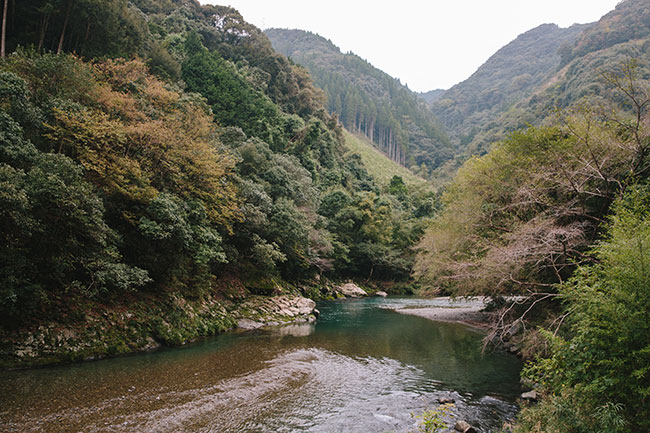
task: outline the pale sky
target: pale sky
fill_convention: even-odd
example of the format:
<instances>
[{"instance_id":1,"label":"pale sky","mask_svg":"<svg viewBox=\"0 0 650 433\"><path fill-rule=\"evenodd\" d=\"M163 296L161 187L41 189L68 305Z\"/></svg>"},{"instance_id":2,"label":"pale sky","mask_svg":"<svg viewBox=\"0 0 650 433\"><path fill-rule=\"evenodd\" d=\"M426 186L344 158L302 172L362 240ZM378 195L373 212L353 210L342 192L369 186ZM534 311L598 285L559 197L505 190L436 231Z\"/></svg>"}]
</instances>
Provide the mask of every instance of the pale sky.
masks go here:
<instances>
[{"instance_id":1,"label":"pale sky","mask_svg":"<svg viewBox=\"0 0 650 433\"><path fill-rule=\"evenodd\" d=\"M329 39L344 52L352 51L416 91L426 91L438 88L446 89L467 78L496 51L522 33L544 23L554 23L564 27L577 23L593 22L615 7L620 0L418 0L385 1L323 0L318 1L298 0L199 0L203 3L230 5L239 11L247 21L263 29L275 27L307 30Z\"/></svg>"}]
</instances>

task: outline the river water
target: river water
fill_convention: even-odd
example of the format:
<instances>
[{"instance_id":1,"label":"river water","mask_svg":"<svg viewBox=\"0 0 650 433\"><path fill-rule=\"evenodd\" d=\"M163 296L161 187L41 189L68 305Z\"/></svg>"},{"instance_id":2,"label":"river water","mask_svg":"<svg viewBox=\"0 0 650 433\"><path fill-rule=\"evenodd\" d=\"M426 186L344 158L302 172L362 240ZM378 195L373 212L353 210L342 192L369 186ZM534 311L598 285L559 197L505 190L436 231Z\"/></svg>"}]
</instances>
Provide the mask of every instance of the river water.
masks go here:
<instances>
[{"instance_id":1,"label":"river water","mask_svg":"<svg viewBox=\"0 0 650 433\"><path fill-rule=\"evenodd\" d=\"M516 413L515 399L518 395L520 362L513 356L500 352L481 354L481 332L459 324L434 322L384 309L391 306L426 305L429 301L410 298L375 298L320 303L321 317L316 324L293 325L246 333L228 333L189 346L93 362L22 371L0 372L0 432L229 432L273 433L288 432L396 433L415 431L417 420L412 415L437 406L437 397L451 397L457 402L448 421L466 419L482 432L494 431Z\"/></svg>"}]
</instances>

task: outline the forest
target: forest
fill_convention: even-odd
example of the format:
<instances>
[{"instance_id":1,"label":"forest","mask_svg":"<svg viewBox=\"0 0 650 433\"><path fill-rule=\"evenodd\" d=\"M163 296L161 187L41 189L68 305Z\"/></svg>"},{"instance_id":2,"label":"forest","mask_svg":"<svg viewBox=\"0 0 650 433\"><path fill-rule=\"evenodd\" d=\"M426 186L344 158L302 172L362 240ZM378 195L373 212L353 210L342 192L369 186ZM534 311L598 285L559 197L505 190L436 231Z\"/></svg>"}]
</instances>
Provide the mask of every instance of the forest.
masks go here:
<instances>
[{"instance_id":1,"label":"forest","mask_svg":"<svg viewBox=\"0 0 650 433\"><path fill-rule=\"evenodd\" d=\"M535 385L542 402L523 408L514 432L612 432L649 431L650 351L648 254L648 214L650 69L647 33L650 11L646 2L627 0L558 51L560 63L542 87L518 102L490 127L504 138L495 142L485 154L472 156L462 165L442 196L442 208L420 241L414 274L430 291L460 295L481 294L496 299L488 341L515 349L528 361L523 380ZM517 294L517 302L507 303L505 298ZM524 119L530 126L513 126Z\"/></svg>"},{"instance_id":2,"label":"forest","mask_svg":"<svg viewBox=\"0 0 650 433\"><path fill-rule=\"evenodd\" d=\"M0 347L25 330L85 323L91 312L164 302L179 308L187 301L222 299L241 301L256 295L296 294L315 299L326 296L328 282L356 281L431 296L486 296L492 300L486 348L511 348L526 361L522 381L534 387L541 401L524 405L511 431L541 433L650 432L650 185L650 7L645 0L625 0L596 23L566 28L544 25L525 33L493 55L472 77L448 90L430 92L428 105L401 83L352 53L344 54L328 40L308 32L278 29L260 31L231 7L204 5L195 0L4 0L0 58ZM228 327L200 325L191 338L215 334ZM192 340L181 332L162 339L171 346ZM402 167L391 167L377 149ZM124 344L110 354L130 351Z\"/></svg>"},{"instance_id":3,"label":"forest","mask_svg":"<svg viewBox=\"0 0 650 433\"><path fill-rule=\"evenodd\" d=\"M327 110L338 117L343 126L350 131L363 134L392 159L424 178L430 178L434 171L456 153L442 125L417 96L397 79L393 78L352 53L341 53L340 49L329 41L315 34L298 30L269 29L265 31L276 50L309 70L315 85L322 89L327 97Z\"/></svg>"},{"instance_id":4,"label":"forest","mask_svg":"<svg viewBox=\"0 0 650 433\"><path fill-rule=\"evenodd\" d=\"M325 109L323 93L313 85L306 71L275 52L262 32L244 21L235 10L193 2L104 0L100 1L24 1L9 7L6 43L7 56L2 62L2 143L0 156L2 179L1 326L11 328L69 315L64 305L71 299L81 302L119 303L125 294L201 296L217 293L225 286L242 286L256 293L271 293L286 284L316 285L314 278L342 279L351 277L407 281L415 255L411 249L436 205L436 197L430 189L410 190L399 177L382 186L371 178L358 157L344 157L342 129Z\"/></svg>"}]
</instances>

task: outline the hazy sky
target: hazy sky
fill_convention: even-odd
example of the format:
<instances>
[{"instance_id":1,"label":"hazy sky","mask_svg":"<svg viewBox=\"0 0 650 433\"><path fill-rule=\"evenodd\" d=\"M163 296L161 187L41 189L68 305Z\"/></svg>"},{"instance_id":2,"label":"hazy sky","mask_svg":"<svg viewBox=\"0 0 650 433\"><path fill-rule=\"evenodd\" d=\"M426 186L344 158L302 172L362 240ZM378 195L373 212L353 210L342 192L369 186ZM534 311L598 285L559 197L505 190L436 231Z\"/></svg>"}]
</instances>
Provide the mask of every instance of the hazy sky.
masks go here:
<instances>
[{"instance_id":1,"label":"hazy sky","mask_svg":"<svg viewBox=\"0 0 650 433\"><path fill-rule=\"evenodd\" d=\"M447 88L467 78L497 50L524 32L544 23L555 23L563 27L576 23L593 22L615 7L619 0L415 0L386 1L322 0L318 1L298 0L199 0L204 3L229 5L239 10L247 21L263 29L274 27L308 30L332 40L343 52L352 51L380 69L408 84L412 90L427 91L436 88Z\"/></svg>"}]
</instances>

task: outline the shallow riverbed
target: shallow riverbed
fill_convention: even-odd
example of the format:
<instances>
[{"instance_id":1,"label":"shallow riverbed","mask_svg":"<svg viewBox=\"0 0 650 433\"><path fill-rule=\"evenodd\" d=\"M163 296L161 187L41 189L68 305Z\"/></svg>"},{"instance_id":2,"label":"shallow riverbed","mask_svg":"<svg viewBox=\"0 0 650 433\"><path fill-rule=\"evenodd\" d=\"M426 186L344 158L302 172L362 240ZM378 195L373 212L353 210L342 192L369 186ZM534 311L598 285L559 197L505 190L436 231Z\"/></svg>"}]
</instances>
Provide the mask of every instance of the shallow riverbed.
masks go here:
<instances>
[{"instance_id":1,"label":"shallow riverbed","mask_svg":"<svg viewBox=\"0 0 650 433\"><path fill-rule=\"evenodd\" d=\"M320 303L321 316L317 324L293 325L254 332L225 334L186 347L80 364L23 371L0 372L0 431L23 432L330 432L362 433L405 432L414 430L416 420L410 415L436 406L438 397L451 397L457 401L451 419L466 419L484 433L495 430L516 413L515 399L518 395L520 363L516 357L501 352L481 354L481 332L460 324L435 322L385 309L427 305L435 301L390 297Z\"/></svg>"}]
</instances>

